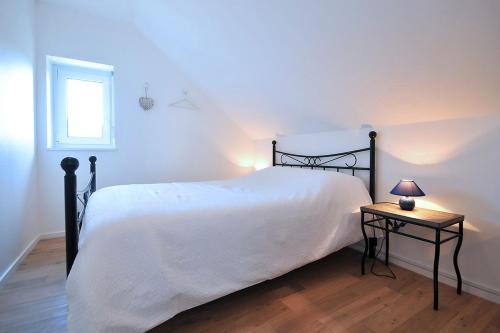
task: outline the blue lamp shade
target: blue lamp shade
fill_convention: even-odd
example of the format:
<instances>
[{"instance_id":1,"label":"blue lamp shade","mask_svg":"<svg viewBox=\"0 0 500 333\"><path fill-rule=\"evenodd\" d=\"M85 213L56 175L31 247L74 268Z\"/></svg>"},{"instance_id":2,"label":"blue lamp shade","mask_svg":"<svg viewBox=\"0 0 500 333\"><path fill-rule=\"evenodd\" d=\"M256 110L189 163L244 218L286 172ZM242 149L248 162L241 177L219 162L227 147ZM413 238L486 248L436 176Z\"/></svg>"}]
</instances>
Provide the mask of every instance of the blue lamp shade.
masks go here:
<instances>
[{"instance_id":1,"label":"blue lamp shade","mask_svg":"<svg viewBox=\"0 0 500 333\"><path fill-rule=\"evenodd\" d=\"M412 197L425 196L425 194L413 180L401 180L391 191L390 193L396 195Z\"/></svg>"},{"instance_id":2,"label":"blue lamp shade","mask_svg":"<svg viewBox=\"0 0 500 333\"><path fill-rule=\"evenodd\" d=\"M398 195L402 196L399 201L399 206L400 204L401 209L410 211L414 209L415 205L415 200L410 197L425 196L425 194L413 180L401 180L390 192L391 194Z\"/></svg>"}]
</instances>

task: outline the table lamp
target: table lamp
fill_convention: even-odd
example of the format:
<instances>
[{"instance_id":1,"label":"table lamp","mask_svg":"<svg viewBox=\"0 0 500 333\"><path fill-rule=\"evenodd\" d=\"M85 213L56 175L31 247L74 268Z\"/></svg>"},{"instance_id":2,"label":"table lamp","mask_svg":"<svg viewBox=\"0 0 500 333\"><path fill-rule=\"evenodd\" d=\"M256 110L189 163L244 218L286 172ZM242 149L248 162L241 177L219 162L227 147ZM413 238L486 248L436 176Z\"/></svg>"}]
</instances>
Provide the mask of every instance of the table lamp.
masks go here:
<instances>
[{"instance_id":1,"label":"table lamp","mask_svg":"<svg viewBox=\"0 0 500 333\"><path fill-rule=\"evenodd\" d=\"M408 180L402 179L389 193L396 195L400 195L401 197L399 201L399 205L401 209L409 211L413 210L415 206L415 202L413 197L421 196L425 196L425 194L413 180Z\"/></svg>"}]
</instances>

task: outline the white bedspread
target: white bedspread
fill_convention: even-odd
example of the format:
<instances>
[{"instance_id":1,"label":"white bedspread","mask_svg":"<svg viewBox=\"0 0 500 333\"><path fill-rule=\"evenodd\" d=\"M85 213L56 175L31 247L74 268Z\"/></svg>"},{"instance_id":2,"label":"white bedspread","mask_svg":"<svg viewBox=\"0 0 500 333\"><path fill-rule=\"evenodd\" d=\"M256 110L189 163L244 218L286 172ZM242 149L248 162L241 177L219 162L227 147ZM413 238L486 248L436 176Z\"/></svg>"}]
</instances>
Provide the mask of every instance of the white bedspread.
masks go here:
<instances>
[{"instance_id":1,"label":"white bedspread","mask_svg":"<svg viewBox=\"0 0 500 333\"><path fill-rule=\"evenodd\" d=\"M372 202L361 179L340 173L290 168L276 167L265 169L237 179L223 181L114 186L98 190L89 201L79 244L79 252L67 282L69 309L68 323L70 332L143 332L160 324L180 312L265 280L273 278L325 256L362 238L359 222L359 207Z\"/></svg>"}]
</instances>

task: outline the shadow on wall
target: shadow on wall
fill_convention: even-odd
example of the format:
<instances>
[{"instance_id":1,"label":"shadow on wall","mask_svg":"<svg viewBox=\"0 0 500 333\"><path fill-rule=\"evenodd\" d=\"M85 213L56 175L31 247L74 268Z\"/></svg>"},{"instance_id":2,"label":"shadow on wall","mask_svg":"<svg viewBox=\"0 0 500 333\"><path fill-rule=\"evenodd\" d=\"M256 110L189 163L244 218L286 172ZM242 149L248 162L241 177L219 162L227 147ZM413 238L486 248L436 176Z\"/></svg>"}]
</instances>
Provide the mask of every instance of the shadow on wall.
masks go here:
<instances>
[{"instance_id":1,"label":"shadow on wall","mask_svg":"<svg viewBox=\"0 0 500 333\"><path fill-rule=\"evenodd\" d=\"M378 200L394 201L398 198L387 194L391 187L401 178L414 178L427 194L425 198L417 201L417 206L441 209L464 214L466 217L464 241L460 256L460 264L464 278L500 292L500 264L496 255L500 252L500 208L496 192L500 185L500 180L497 173L500 168L500 151L498 147L500 140L500 117L479 118L427 123L384 128L380 130L380 138L378 144ZM432 264L433 251L430 247L396 237L390 252L396 253L429 266ZM454 243L443 245L442 270L453 273L452 258Z\"/></svg>"}]
</instances>

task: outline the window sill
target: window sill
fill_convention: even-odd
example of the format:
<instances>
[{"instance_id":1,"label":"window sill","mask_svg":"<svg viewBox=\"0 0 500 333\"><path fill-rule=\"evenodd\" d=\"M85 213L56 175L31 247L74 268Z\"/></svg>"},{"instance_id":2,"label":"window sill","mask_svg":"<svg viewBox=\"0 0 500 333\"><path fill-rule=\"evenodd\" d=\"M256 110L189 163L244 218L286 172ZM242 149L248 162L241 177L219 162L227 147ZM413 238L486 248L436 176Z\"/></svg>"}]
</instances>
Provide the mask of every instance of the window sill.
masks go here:
<instances>
[{"instance_id":1,"label":"window sill","mask_svg":"<svg viewBox=\"0 0 500 333\"><path fill-rule=\"evenodd\" d=\"M47 147L46 150L49 151L114 151L118 150L116 146L75 146L71 147L71 146L64 147L58 146L60 147Z\"/></svg>"}]
</instances>

